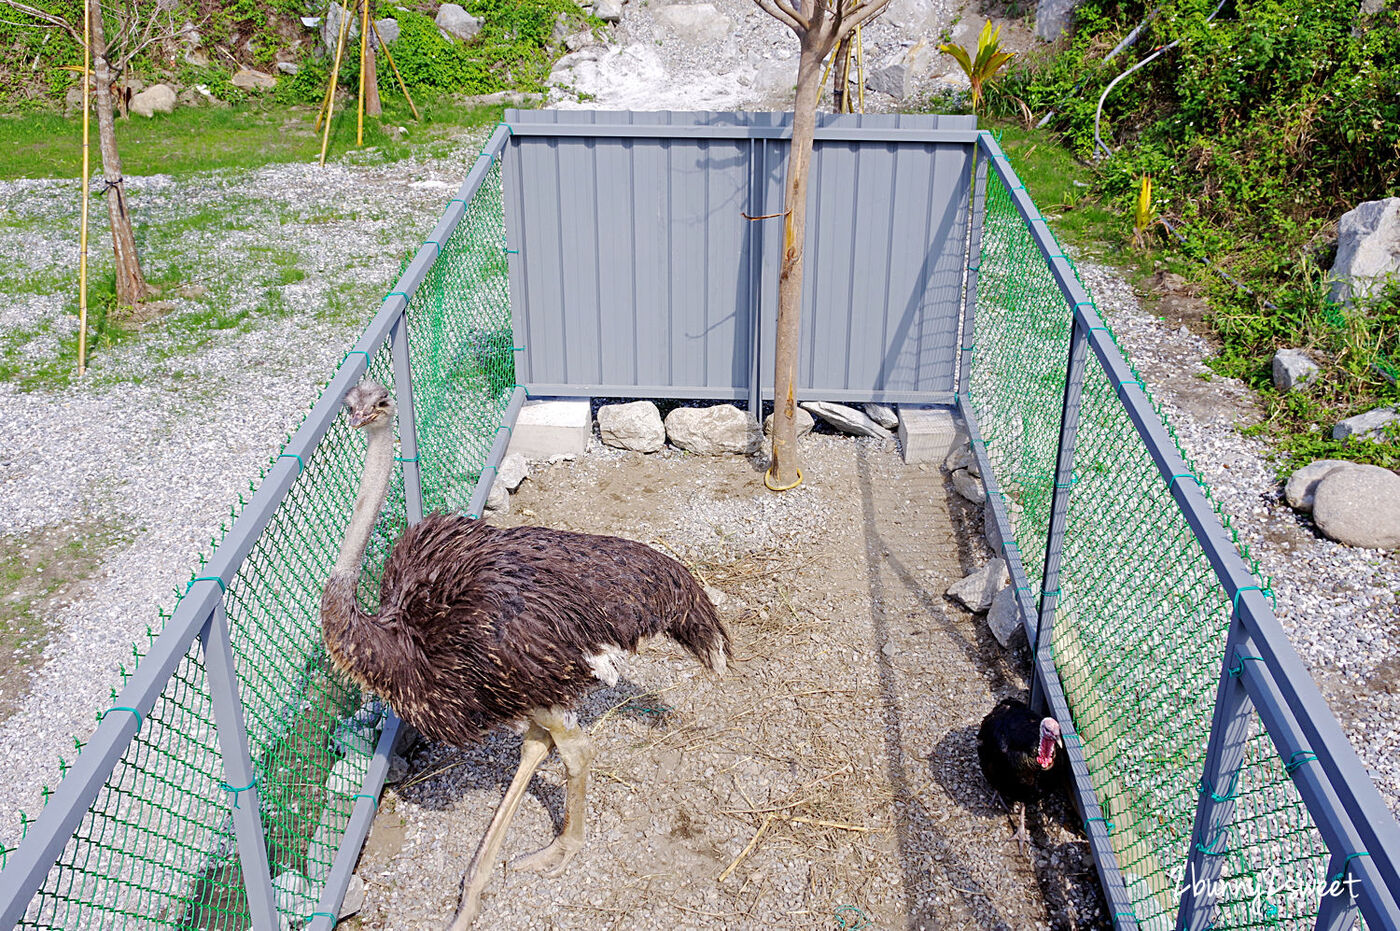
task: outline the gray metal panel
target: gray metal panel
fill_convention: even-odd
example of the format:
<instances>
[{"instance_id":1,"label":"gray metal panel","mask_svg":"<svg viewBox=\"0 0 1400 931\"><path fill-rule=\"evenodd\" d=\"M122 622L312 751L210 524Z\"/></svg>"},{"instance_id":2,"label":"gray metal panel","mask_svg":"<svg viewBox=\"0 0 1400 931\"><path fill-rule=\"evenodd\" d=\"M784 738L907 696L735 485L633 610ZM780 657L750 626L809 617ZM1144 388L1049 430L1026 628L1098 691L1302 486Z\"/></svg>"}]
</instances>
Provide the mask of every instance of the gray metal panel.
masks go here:
<instances>
[{"instance_id":1,"label":"gray metal panel","mask_svg":"<svg viewBox=\"0 0 1400 931\"><path fill-rule=\"evenodd\" d=\"M735 397L750 392L757 346L761 385L770 382L783 218L747 221L742 214L781 213L791 115L768 113L613 113L598 111L506 111L513 130L505 200L512 247L512 303L521 352L518 375L524 385L587 386L592 393L622 395L681 390L698 397ZM810 204L800 384L804 398L947 400L953 389L967 203L969 145L932 139L936 134L974 130L973 118L825 116L820 118Z\"/></svg>"}]
</instances>

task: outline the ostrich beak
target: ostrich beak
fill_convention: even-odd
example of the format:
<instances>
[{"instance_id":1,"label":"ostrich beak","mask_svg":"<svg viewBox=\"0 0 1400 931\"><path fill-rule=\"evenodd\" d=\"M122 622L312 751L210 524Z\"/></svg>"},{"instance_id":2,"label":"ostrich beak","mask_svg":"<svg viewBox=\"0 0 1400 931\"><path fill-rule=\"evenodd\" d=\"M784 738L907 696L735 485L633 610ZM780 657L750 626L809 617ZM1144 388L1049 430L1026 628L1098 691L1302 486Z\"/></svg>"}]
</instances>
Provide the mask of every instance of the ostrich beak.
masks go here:
<instances>
[{"instance_id":1,"label":"ostrich beak","mask_svg":"<svg viewBox=\"0 0 1400 931\"><path fill-rule=\"evenodd\" d=\"M358 428L371 422L377 418L378 414L377 410L364 411L353 409L350 412L350 426L353 428Z\"/></svg>"}]
</instances>

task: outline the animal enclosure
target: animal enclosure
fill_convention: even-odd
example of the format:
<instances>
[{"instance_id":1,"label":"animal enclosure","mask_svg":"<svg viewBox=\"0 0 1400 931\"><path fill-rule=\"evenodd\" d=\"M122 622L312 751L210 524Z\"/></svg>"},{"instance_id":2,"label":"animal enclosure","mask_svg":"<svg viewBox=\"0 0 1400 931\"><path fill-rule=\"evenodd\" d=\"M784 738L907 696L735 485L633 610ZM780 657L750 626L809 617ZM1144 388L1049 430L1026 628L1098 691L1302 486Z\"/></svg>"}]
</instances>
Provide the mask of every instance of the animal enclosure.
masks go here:
<instances>
[{"instance_id":1,"label":"animal enclosure","mask_svg":"<svg viewBox=\"0 0 1400 931\"><path fill-rule=\"evenodd\" d=\"M776 301L763 224L780 186L784 121L593 114L583 121L499 126L457 195L301 426L231 514L230 529L127 670L97 726L0 874L0 922L28 928L331 928L374 812L398 719L331 671L318 632L319 596L344 534L362 455L339 411L339 398L368 372L397 395L400 412L398 462L388 501L369 550L360 598L375 599L382 560L406 525L430 509L479 513L526 391L746 397L756 404L772 362L764 318ZM1024 627L1036 648L1037 691L1062 722L1078 800L1115 926L1152 928L1349 927L1360 909L1369 928L1400 928L1400 833L1273 617L1264 583L1257 581L991 134L969 124L844 118L819 128L813 224L845 211L841 197L858 195L855 213L889 234L885 280L901 283L880 301L858 300L871 285L866 262L809 266L809 292L839 295L829 306L809 298L802 385L816 398L954 400L969 424ZM725 232L699 237L730 270L701 303L699 286L669 284L667 358L683 357L703 332L716 364L666 376L605 362L601 341L548 342L549 308L567 332L628 332L643 346L638 318L661 285L700 265L694 246L632 262L628 276L603 275L562 246L610 241L596 229L541 226L535 194L558 197L575 224L605 200L601 179L650 159L661 180L676 169L665 159L688 159L690 191L711 189L710 165L738 160L741 185L718 173L715 200L668 194L661 227L697 228L698 217L725 219ZM898 197L911 176L876 172L897 194L867 193L852 172L884 153L901 168L927 171L923 214ZM1274 875L1306 891L1262 904L1248 894L1246 882ZM881 332L877 353L848 365L840 334ZM596 177L562 175L564 162L532 147L583 152ZM1357 879L1355 899L1316 892L1317 878ZM602 307L656 285L627 312L604 321ZM607 385L583 371L624 374ZM830 253L854 255L838 236Z\"/></svg>"}]
</instances>

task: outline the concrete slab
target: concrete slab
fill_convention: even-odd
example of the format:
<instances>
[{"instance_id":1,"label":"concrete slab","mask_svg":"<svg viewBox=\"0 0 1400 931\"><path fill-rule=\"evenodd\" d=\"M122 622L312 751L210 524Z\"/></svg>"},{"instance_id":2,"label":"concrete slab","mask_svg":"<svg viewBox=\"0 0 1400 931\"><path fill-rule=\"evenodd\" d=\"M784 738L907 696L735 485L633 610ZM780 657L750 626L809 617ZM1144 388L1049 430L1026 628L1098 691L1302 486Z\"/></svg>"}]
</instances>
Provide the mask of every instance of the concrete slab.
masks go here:
<instances>
[{"instance_id":1,"label":"concrete slab","mask_svg":"<svg viewBox=\"0 0 1400 931\"><path fill-rule=\"evenodd\" d=\"M905 463L942 462L956 443L962 431L951 407L936 406L917 406L899 405L898 439Z\"/></svg>"},{"instance_id":2,"label":"concrete slab","mask_svg":"<svg viewBox=\"0 0 1400 931\"><path fill-rule=\"evenodd\" d=\"M521 409L512 433L507 455L518 453L528 459L542 459L565 454L582 454L586 452L591 434L591 398L540 398L527 400Z\"/></svg>"}]
</instances>

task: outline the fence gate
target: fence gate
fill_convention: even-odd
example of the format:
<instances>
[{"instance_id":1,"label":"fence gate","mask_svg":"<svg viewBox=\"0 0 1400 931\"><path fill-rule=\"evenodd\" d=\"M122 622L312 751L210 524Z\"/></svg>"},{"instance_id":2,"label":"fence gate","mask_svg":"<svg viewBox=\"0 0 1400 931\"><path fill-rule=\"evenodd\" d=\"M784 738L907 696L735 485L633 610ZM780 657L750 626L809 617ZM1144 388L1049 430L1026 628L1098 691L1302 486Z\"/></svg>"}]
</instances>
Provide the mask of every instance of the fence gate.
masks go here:
<instances>
[{"instance_id":1,"label":"fence gate","mask_svg":"<svg viewBox=\"0 0 1400 931\"><path fill-rule=\"evenodd\" d=\"M536 394L747 399L752 409L771 394L790 115L773 113L550 111L512 111L504 177L513 324L520 343L517 377ZM975 121L973 117L908 115L821 115L818 122L809 190L799 387L803 399L951 404L954 396Z\"/></svg>"}]
</instances>

